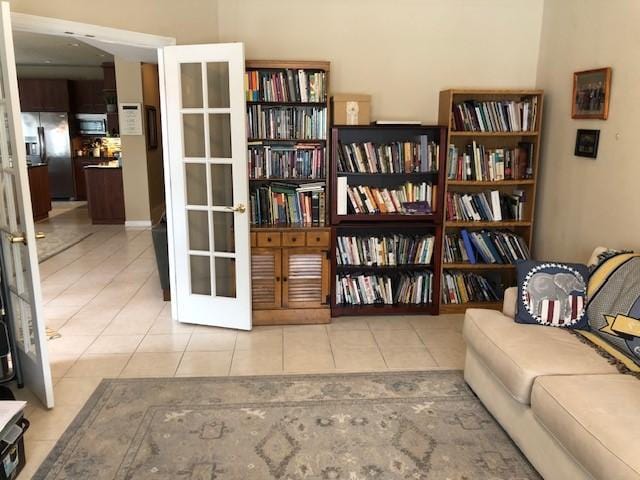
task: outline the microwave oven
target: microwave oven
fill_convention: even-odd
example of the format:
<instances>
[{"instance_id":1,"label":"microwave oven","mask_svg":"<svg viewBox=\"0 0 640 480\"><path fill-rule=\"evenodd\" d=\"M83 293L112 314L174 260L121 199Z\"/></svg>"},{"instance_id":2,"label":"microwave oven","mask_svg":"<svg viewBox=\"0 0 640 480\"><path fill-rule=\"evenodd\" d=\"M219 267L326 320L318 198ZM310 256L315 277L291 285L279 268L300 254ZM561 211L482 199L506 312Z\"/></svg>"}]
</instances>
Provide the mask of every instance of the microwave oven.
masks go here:
<instances>
[{"instance_id":1,"label":"microwave oven","mask_svg":"<svg viewBox=\"0 0 640 480\"><path fill-rule=\"evenodd\" d=\"M91 136L103 136L107 134L107 114L75 114L75 124L76 130L79 134Z\"/></svg>"}]
</instances>

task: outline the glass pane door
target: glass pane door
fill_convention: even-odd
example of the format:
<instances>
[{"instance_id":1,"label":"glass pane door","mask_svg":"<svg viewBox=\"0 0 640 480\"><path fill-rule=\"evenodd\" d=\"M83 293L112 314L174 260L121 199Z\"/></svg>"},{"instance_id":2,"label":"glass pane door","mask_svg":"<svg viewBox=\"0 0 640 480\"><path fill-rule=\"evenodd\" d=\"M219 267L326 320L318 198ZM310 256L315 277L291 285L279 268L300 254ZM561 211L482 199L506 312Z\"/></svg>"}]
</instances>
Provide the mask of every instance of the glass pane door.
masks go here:
<instances>
[{"instance_id":1,"label":"glass pane door","mask_svg":"<svg viewBox=\"0 0 640 480\"><path fill-rule=\"evenodd\" d=\"M250 289L247 199L248 195L243 83L244 57L241 44L208 45L165 47L163 56L170 164L171 214L175 276L177 299L176 315L179 321L239 328L250 328Z\"/></svg>"}]
</instances>

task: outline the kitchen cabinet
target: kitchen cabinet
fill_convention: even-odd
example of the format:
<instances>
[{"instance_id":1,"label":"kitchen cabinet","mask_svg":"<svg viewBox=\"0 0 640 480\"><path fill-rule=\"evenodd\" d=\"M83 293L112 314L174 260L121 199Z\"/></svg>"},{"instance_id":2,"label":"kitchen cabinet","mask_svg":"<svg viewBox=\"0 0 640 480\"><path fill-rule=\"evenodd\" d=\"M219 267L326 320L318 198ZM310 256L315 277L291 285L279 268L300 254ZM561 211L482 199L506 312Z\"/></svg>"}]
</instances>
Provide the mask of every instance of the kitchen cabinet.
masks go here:
<instances>
[{"instance_id":1,"label":"kitchen cabinet","mask_svg":"<svg viewBox=\"0 0 640 480\"><path fill-rule=\"evenodd\" d=\"M45 164L39 164L37 165L29 165L28 170L28 176L33 217L35 221L41 220L48 217L49 212L52 208L51 198L49 188L49 181L48 166Z\"/></svg>"},{"instance_id":2,"label":"kitchen cabinet","mask_svg":"<svg viewBox=\"0 0 640 480\"><path fill-rule=\"evenodd\" d=\"M260 229L251 232L251 265L253 316L254 325L318 323L330 323L329 299L330 288L329 243L329 230L321 228L301 229Z\"/></svg>"},{"instance_id":3,"label":"kitchen cabinet","mask_svg":"<svg viewBox=\"0 0 640 480\"><path fill-rule=\"evenodd\" d=\"M124 194L123 190L122 171L121 167L106 167L88 166L84 168L89 214L93 224L125 224L125 219Z\"/></svg>"},{"instance_id":4,"label":"kitchen cabinet","mask_svg":"<svg viewBox=\"0 0 640 480\"><path fill-rule=\"evenodd\" d=\"M70 82L71 102L71 108L74 113L98 113L103 114L106 112L105 97L103 90L103 80L78 80Z\"/></svg>"},{"instance_id":5,"label":"kitchen cabinet","mask_svg":"<svg viewBox=\"0 0 640 480\"><path fill-rule=\"evenodd\" d=\"M84 157L74 157L74 172L75 194L76 200L87 200L87 195L86 180L84 171L84 167L89 166L93 166L113 160L113 158L97 157L99 158L82 156Z\"/></svg>"},{"instance_id":6,"label":"kitchen cabinet","mask_svg":"<svg viewBox=\"0 0 640 480\"><path fill-rule=\"evenodd\" d=\"M21 110L25 112L70 112L69 87L69 81L60 79L19 79L18 82Z\"/></svg>"}]
</instances>

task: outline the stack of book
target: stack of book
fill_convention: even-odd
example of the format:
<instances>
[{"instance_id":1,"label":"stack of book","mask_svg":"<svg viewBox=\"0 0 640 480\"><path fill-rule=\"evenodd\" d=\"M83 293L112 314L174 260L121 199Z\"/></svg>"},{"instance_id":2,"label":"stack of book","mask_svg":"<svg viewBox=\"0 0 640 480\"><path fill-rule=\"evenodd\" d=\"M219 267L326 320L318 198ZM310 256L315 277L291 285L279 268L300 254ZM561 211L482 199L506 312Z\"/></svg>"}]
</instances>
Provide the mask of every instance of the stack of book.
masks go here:
<instances>
[{"instance_id":1,"label":"stack of book","mask_svg":"<svg viewBox=\"0 0 640 480\"><path fill-rule=\"evenodd\" d=\"M395 303L402 304L430 304L434 301L432 297L433 291L433 273L429 271L420 272L403 273L400 278L395 297Z\"/></svg>"},{"instance_id":2,"label":"stack of book","mask_svg":"<svg viewBox=\"0 0 640 480\"><path fill-rule=\"evenodd\" d=\"M398 187L380 188L361 185L349 186L346 177L338 177L337 188L337 210L339 215L347 213L347 204L351 213L360 214L385 214L389 213L412 214L429 214L435 209L436 191L436 186L426 182L415 184L408 182Z\"/></svg>"},{"instance_id":3,"label":"stack of book","mask_svg":"<svg viewBox=\"0 0 640 480\"><path fill-rule=\"evenodd\" d=\"M247 101L282 102L326 102L326 85L325 72L288 69L282 70L268 70L262 71L256 70L245 72L245 89Z\"/></svg>"},{"instance_id":4,"label":"stack of book","mask_svg":"<svg viewBox=\"0 0 640 480\"><path fill-rule=\"evenodd\" d=\"M524 217L524 210L525 198L524 191L520 190L514 190L512 194L506 194L497 190L474 193L469 193L447 192L447 220L452 221L499 221L508 220L521 221Z\"/></svg>"},{"instance_id":5,"label":"stack of book","mask_svg":"<svg viewBox=\"0 0 640 480\"><path fill-rule=\"evenodd\" d=\"M247 112L247 128L250 138L255 139L290 140L303 140L326 139L327 133L327 107L293 107L250 105Z\"/></svg>"},{"instance_id":6,"label":"stack of book","mask_svg":"<svg viewBox=\"0 0 640 480\"><path fill-rule=\"evenodd\" d=\"M269 185L253 188L250 195L251 213L251 223L257 225L323 225L325 217L325 182L308 183L301 185L274 182Z\"/></svg>"},{"instance_id":7,"label":"stack of book","mask_svg":"<svg viewBox=\"0 0 640 480\"><path fill-rule=\"evenodd\" d=\"M533 160L534 154L533 143L527 142L519 142L517 148L505 148L487 149L474 141L465 147L464 152L460 152L455 145L450 145L448 151L448 168L447 175L449 180L480 181L491 181L516 180L533 177Z\"/></svg>"},{"instance_id":8,"label":"stack of book","mask_svg":"<svg viewBox=\"0 0 640 480\"><path fill-rule=\"evenodd\" d=\"M534 131L537 124L538 96L533 96L517 101L483 101L469 100L453 105L453 131L492 132L521 132Z\"/></svg>"},{"instance_id":9,"label":"stack of book","mask_svg":"<svg viewBox=\"0 0 640 480\"><path fill-rule=\"evenodd\" d=\"M461 304L471 302L495 302L502 298L502 288L498 286L495 282L484 276L471 272L451 271L445 270L443 273L442 296L443 303L448 304Z\"/></svg>"},{"instance_id":10,"label":"stack of book","mask_svg":"<svg viewBox=\"0 0 640 480\"><path fill-rule=\"evenodd\" d=\"M337 236L336 257L338 265L363 266L392 266L410 264L430 264L435 242L434 236L430 235L420 236L411 236L400 234L383 236Z\"/></svg>"},{"instance_id":11,"label":"stack of book","mask_svg":"<svg viewBox=\"0 0 640 480\"><path fill-rule=\"evenodd\" d=\"M427 304L433 302L433 273L428 271L420 272L404 273L394 280L389 276L385 275L355 274L338 275L336 279L336 304L341 305L365 305L384 304L388 305L399 304Z\"/></svg>"},{"instance_id":12,"label":"stack of book","mask_svg":"<svg viewBox=\"0 0 640 480\"><path fill-rule=\"evenodd\" d=\"M445 237L443 254L445 263L463 263L512 264L520 260L525 260L530 258L529 250L523 238L515 233L508 231L485 230L469 232L463 228L459 233L448 233Z\"/></svg>"},{"instance_id":13,"label":"stack of book","mask_svg":"<svg viewBox=\"0 0 640 480\"><path fill-rule=\"evenodd\" d=\"M249 174L252 179L311 179L326 178L325 149L323 145L315 143L300 143L264 144L260 142L249 142Z\"/></svg>"},{"instance_id":14,"label":"stack of book","mask_svg":"<svg viewBox=\"0 0 640 480\"><path fill-rule=\"evenodd\" d=\"M338 150L339 156L337 160L339 172L363 173L399 173L434 172L438 170L439 147L435 142L429 140L427 135L420 135L419 142L394 142L386 144L375 144L371 142L345 144L341 143Z\"/></svg>"}]
</instances>

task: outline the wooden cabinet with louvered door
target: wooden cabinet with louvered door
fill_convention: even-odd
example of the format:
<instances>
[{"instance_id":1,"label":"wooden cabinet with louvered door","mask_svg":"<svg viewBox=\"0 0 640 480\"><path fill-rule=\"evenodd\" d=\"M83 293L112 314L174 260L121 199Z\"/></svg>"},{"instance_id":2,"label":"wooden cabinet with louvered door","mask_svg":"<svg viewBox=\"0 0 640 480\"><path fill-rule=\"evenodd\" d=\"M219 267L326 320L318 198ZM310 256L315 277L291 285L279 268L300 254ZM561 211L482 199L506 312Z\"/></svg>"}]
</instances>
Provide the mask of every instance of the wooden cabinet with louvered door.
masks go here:
<instances>
[{"instance_id":1,"label":"wooden cabinet with louvered door","mask_svg":"<svg viewBox=\"0 0 640 480\"><path fill-rule=\"evenodd\" d=\"M253 325L313 324L330 322L330 265L328 252L330 240L329 228L261 228L251 233Z\"/></svg>"},{"instance_id":2,"label":"wooden cabinet with louvered door","mask_svg":"<svg viewBox=\"0 0 640 480\"><path fill-rule=\"evenodd\" d=\"M251 260L252 296L254 309L276 309L282 307L281 298L282 298L281 275L282 266L280 249L252 248Z\"/></svg>"},{"instance_id":3,"label":"wooden cabinet with louvered door","mask_svg":"<svg viewBox=\"0 0 640 480\"><path fill-rule=\"evenodd\" d=\"M316 308L329 303L329 263L326 250L322 250L310 248L284 248L282 261L283 265L282 301L283 307L292 308Z\"/></svg>"}]
</instances>

